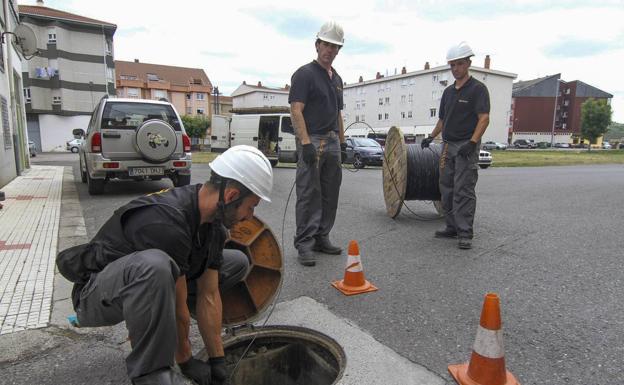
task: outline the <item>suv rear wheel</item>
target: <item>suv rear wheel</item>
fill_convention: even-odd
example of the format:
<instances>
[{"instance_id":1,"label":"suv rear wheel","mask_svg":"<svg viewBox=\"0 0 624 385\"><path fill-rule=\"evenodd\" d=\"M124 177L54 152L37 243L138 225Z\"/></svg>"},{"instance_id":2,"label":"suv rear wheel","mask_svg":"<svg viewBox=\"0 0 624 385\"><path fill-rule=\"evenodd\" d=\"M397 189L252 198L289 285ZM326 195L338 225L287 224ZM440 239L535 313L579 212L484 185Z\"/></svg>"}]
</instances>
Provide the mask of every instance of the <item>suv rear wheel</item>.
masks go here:
<instances>
[{"instance_id":1,"label":"suv rear wheel","mask_svg":"<svg viewBox=\"0 0 624 385\"><path fill-rule=\"evenodd\" d=\"M179 187L187 185L190 185L191 175L181 175L177 174L171 178L172 181L175 187Z\"/></svg>"}]
</instances>

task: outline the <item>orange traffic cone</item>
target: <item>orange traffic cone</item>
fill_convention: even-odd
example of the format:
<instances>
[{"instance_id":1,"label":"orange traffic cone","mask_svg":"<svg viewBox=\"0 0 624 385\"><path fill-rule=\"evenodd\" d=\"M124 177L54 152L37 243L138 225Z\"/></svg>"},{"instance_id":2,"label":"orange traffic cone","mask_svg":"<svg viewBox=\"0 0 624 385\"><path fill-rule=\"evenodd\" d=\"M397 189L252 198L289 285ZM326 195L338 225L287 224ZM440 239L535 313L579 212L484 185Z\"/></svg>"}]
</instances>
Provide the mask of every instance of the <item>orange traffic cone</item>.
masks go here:
<instances>
[{"instance_id":1,"label":"orange traffic cone","mask_svg":"<svg viewBox=\"0 0 624 385\"><path fill-rule=\"evenodd\" d=\"M333 286L346 295L354 295L378 290L379 289L365 279L359 251L359 247L357 241L351 239L348 249L348 257L343 280L331 282Z\"/></svg>"},{"instance_id":2,"label":"orange traffic cone","mask_svg":"<svg viewBox=\"0 0 624 385\"><path fill-rule=\"evenodd\" d=\"M480 323L475 340L471 357L469 364L448 365L448 370L459 385L520 385L513 375L506 370L505 366L502 331L501 327L500 302L498 295L493 293L488 293L485 297L481 315Z\"/></svg>"}]
</instances>

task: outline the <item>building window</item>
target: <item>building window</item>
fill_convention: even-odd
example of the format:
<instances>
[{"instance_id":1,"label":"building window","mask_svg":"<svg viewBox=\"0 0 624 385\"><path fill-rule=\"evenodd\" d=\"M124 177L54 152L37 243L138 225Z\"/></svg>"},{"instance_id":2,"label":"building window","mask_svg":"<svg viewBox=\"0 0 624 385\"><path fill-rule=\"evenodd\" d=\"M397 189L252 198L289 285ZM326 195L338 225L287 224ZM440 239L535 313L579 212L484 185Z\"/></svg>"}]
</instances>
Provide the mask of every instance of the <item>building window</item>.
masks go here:
<instances>
[{"instance_id":1,"label":"building window","mask_svg":"<svg viewBox=\"0 0 624 385\"><path fill-rule=\"evenodd\" d=\"M186 107L186 115L191 115L192 113L192 107Z\"/></svg>"},{"instance_id":2,"label":"building window","mask_svg":"<svg viewBox=\"0 0 624 385\"><path fill-rule=\"evenodd\" d=\"M411 120L412 116L412 111L408 111L408 118L410 118Z\"/></svg>"},{"instance_id":3,"label":"building window","mask_svg":"<svg viewBox=\"0 0 624 385\"><path fill-rule=\"evenodd\" d=\"M405 104L406 100L406 95L402 95L401 98L401 104Z\"/></svg>"},{"instance_id":4,"label":"building window","mask_svg":"<svg viewBox=\"0 0 624 385\"><path fill-rule=\"evenodd\" d=\"M196 113L199 115L204 115L205 110L203 109L205 108L197 108Z\"/></svg>"},{"instance_id":5,"label":"building window","mask_svg":"<svg viewBox=\"0 0 624 385\"><path fill-rule=\"evenodd\" d=\"M155 74L148 73L147 76L147 80L150 81L159 81L159 79L157 75Z\"/></svg>"},{"instance_id":6,"label":"building window","mask_svg":"<svg viewBox=\"0 0 624 385\"><path fill-rule=\"evenodd\" d=\"M436 75L432 75L432 80L434 83L439 81L439 77L436 73Z\"/></svg>"},{"instance_id":7,"label":"building window","mask_svg":"<svg viewBox=\"0 0 624 385\"><path fill-rule=\"evenodd\" d=\"M186 100L191 100L191 93L186 93Z\"/></svg>"},{"instance_id":8,"label":"building window","mask_svg":"<svg viewBox=\"0 0 624 385\"><path fill-rule=\"evenodd\" d=\"M112 40L106 39L106 53L108 54L112 54Z\"/></svg>"},{"instance_id":9,"label":"building window","mask_svg":"<svg viewBox=\"0 0 624 385\"><path fill-rule=\"evenodd\" d=\"M567 124L565 123L562 124L562 129L566 129L567 128Z\"/></svg>"},{"instance_id":10,"label":"building window","mask_svg":"<svg viewBox=\"0 0 624 385\"><path fill-rule=\"evenodd\" d=\"M401 112L401 118L404 119L405 119L406 115L406 113L405 112Z\"/></svg>"},{"instance_id":11,"label":"building window","mask_svg":"<svg viewBox=\"0 0 624 385\"><path fill-rule=\"evenodd\" d=\"M114 79L113 73L113 69L108 67L106 69L106 74L107 80L108 82L112 82Z\"/></svg>"},{"instance_id":12,"label":"building window","mask_svg":"<svg viewBox=\"0 0 624 385\"><path fill-rule=\"evenodd\" d=\"M53 96L53 102L52 104L56 105L60 105L62 102L61 96Z\"/></svg>"},{"instance_id":13,"label":"building window","mask_svg":"<svg viewBox=\"0 0 624 385\"><path fill-rule=\"evenodd\" d=\"M565 92L566 94L570 94L570 88L567 88Z\"/></svg>"},{"instance_id":14,"label":"building window","mask_svg":"<svg viewBox=\"0 0 624 385\"><path fill-rule=\"evenodd\" d=\"M409 103L413 103L413 94L409 94L408 97L408 101Z\"/></svg>"},{"instance_id":15,"label":"building window","mask_svg":"<svg viewBox=\"0 0 624 385\"><path fill-rule=\"evenodd\" d=\"M389 119L389 113L385 113L384 115L384 119L387 120Z\"/></svg>"},{"instance_id":16,"label":"building window","mask_svg":"<svg viewBox=\"0 0 624 385\"><path fill-rule=\"evenodd\" d=\"M135 75L120 75L120 80L138 80L137 76Z\"/></svg>"},{"instance_id":17,"label":"building window","mask_svg":"<svg viewBox=\"0 0 624 385\"><path fill-rule=\"evenodd\" d=\"M379 98L379 104L380 106L383 105L383 98Z\"/></svg>"},{"instance_id":18,"label":"building window","mask_svg":"<svg viewBox=\"0 0 624 385\"><path fill-rule=\"evenodd\" d=\"M137 88L127 88L126 93L128 98L139 98L139 89Z\"/></svg>"},{"instance_id":19,"label":"building window","mask_svg":"<svg viewBox=\"0 0 624 385\"><path fill-rule=\"evenodd\" d=\"M390 97L385 97L385 105L390 105Z\"/></svg>"},{"instance_id":20,"label":"building window","mask_svg":"<svg viewBox=\"0 0 624 385\"><path fill-rule=\"evenodd\" d=\"M364 101L366 100L362 100L361 103L361 108L364 109L365 109L366 102Z\"/></svg>"},{"instance_id":21,"label":"building window","mask_svg":"<svg viewBox=\"0 0 624 385\"><path fill-rule=\"evenodd\" d=\"M431 108L430 111L430 117L436 117L437 113L437 109L435 108Z\"/></svg>"},{"instance_id":22,"label":"building window","mask_svg":"<svg viewBox=\"0 0 624 385\"><path fill-rule=\"evenodd\" d=\"M382 114L378 114L378 120L380 120L381 122L382 118Z\"/></svg>"},{"instance_id":23,"label":"building window","mask_svg":"<svg viewBox=\"0 0 624 385\"><path fill-rule=\"evenodd\" d=\"M433 100L436 100L437 98L437 91L433 90L435 91L432 91L431 95Z\"/></svg>"},{"instance_id":24,"label":"building window","mask_svg":"<svg viewBox=\"0 0 624 385\"><path fill-rule=\"evenodd\" d=\"M57 41L57 38L55 29L53 28L52 28L48 30L48 43L54 43L54 45Z\"/></svg>"},{"instance_id":25,"label":"building window","mask_svg":"<svg viewBox=\"0 0 624 385\"><path fill-rule=\"evenodd\" d=\"M360 120L360 119L359 115L356 115L355 122L359 122Z\"/></svg>"},{"instance_id":26,"label":"building window","mask_svg":"<svg viewBox=\"0 0 624 385\"><path fill-rule=\"evenodd\" d=\"M157 100L165 98L165 99L167 98L167 94L166 90L152 90L152 95L153 99Z\"/></svg>"},{"instance_id":27,"label":"building window","mask_svg":"<svg viewBox=\"0 0 624 385\"><path fill-rule=\"evenodd\" d=\"M565 100L564 102L564 106L568 106L569 104L569 100Z\"/></svg>"},{"instance_id":28,"label":"building window","mask_svg":"<svg viewBox=\"0 0 624 385\"><path fill-rule=\"evenodd\" d=\"M363 113L360 118L360 120L361 122L365 122L365 116Z\"/></svg>"},{"instance_id":29,"label":"building window","mask_svg":"<svg viewBox=\"0 0 624 385\"><path fill-rule=\"evenodd\" d=\"M27 88L23 88L24 98L26 103L31 102L31 92L30 88L26 87Z\"/></svg>"},{"instance_id":30,"label":"building window","mask_svg":"<svg viewBox=\"0 0 624 385\"><path fill-rule=\"evenodd\" d=\"M203 100L201 101L205 100L205 94L203 93L196 93L196 100Z\"/></svg>"}]
</instances>

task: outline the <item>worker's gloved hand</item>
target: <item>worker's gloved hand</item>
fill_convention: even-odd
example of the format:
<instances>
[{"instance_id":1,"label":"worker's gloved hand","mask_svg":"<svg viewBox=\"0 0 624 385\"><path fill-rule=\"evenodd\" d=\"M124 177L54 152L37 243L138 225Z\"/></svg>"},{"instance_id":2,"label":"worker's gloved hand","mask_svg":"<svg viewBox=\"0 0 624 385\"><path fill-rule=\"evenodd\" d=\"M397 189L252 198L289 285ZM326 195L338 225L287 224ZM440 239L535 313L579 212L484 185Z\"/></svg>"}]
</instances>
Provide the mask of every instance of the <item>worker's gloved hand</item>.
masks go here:
<instances>
[{"instance_id":1,"label":"worker's gloved hand","mask_svg":"<svg viewBox=\"0 0 624 385\"><path fill-rule=\"evenodd\" d=\"M224 385L228 377L225 361L225 357L211 357L209 361L211 368L212 376L212 380L211 385Z\"/></svg>"},{"instance_id":2,"label":"worker's gloved hand","mask_svg":"<svg viewBox=\"0 0 624 385\"><path fill-rule=\"evenodd\" d=\"M423 149L429 147L429 146L434 139L433 137L429 136L426 137L426 138L421 141L421 148Z\"/></svg>"},{"instance_id":3,"label":"worker's gloved hand","mask_svg":"<svg viewBox=\"0 0 624 385\"><path fill-rule=\"evenodd\" d=\"M316 150L313 144L309 143L310 144L304 144L302 147L302 156L304 163L305 163L310 166L314 165L316 161L317 153L316 155Z\"/></svg>"},{"instance_id":4,"label":"worker's gloved hand","mask_svg":"<svg viewBox=\"0 0 624 385\"><path fill-rule=\"evenodd\" d=\"M341 162L343 163L346 161L347 157L347 144L345 143L340 143L341 155Z\"/></svg>"},{"instance_id":5,"label":"worker's gloved hand","mask_svg":"<svg viewBox=\"0 0 624 385\"><path fill-rule=\"evenodd\" d=\"M195 381L199 385L211 385L211 365L207 363L197 359L191 357L188 361L178 364L182 373L187 377Z\"/></svg>"},{"instance_id":6,"label":"worker's gloved hand","mask_svg":"<svg viewBox=\"0 0 624 385\"><path fill-rule=\"evenodd\" d=\"M458 154L462 156L467 157L476 151L476 143L471 141L468 141L460 146L459 151L458 149Z\"/></svg>"}]
</instances>

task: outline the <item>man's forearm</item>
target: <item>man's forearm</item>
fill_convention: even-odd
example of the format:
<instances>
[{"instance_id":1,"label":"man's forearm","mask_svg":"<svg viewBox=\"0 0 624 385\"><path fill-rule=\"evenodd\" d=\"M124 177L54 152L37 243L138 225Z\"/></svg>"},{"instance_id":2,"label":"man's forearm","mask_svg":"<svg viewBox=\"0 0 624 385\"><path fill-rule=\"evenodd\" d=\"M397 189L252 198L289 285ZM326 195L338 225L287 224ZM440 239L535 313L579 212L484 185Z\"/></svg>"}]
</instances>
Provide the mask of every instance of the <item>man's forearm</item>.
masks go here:
<instances>
[{"instance_id":1,"label":"man's forearm","mask_svg":"<svg viewBox=\"0 0 624 385\"><path fill-rule=\"evenodd\" d=\"M292 122L294 126L296 136L302 144L306 144L310 143L310 140L304 118L302 112L296 109L291 109L291 116Z\"/></svg>"},{"instance_id":2,"label":"man's forearm","mask_svg":"<svg viewBox=\"0 0 624 385\"><path fill-rule=\"evenodd\" d=\"M343 119L342 114L343 113L339 112L338 121L339 130L338 131L340 143L345 143L344 123Z\"/></svg>"},{"instance_id":3,"label":"man's forearm","mask_svg":"<svg viewBox=\"0 0 624 385\"><path fill-rule=\"evenodd\" d=\"M484 115L480 115L474 132L471 138L471 142L478 143L481 139L487 128L489 124L489 115L487 114L482 114Z\"/></svg>"},{"instance_id":4,"label":"man's forearm","mask_svg":"<svg viewBox=\"0 0 624 385\"><path fill-rule=\"evenodd\" d=\"M198 298L197 309L197 317L198 327L206 348L209 357L220 357L224 356L223 346L221 337L222 323L222 304L220 295L218 289L216 291L202 296Z\"/></svg>"},{"instance_id":5,"label":"man's forearm","mask_svg":"<svg viewBox=\"0 0 624 385\"><path fill-rule=\"evenodd\" d=\"M177 342L175 357L176 362L180 363L188 361L192 356L192 351L189 338L190 318L190 313L186 302L187 296L186 276L180 276L176 282L176 320Z\"/></svg>"},{"instance_id":6,"label":"man's forearm","mask_svg":"<svg viewBox=\"0 0 624 385\"><path fill-rule=\"evenodd\" d=\"M430 135L433 138L437 137L441 132L443 127L443 120L441 119L439 119Z\"/></svg>"}]
</instances>

